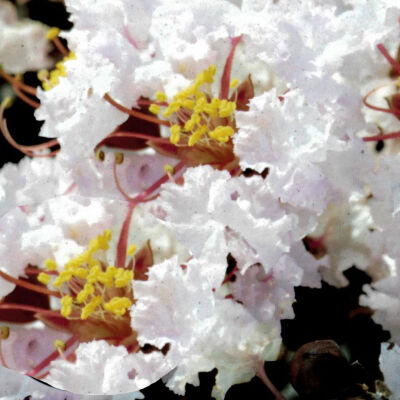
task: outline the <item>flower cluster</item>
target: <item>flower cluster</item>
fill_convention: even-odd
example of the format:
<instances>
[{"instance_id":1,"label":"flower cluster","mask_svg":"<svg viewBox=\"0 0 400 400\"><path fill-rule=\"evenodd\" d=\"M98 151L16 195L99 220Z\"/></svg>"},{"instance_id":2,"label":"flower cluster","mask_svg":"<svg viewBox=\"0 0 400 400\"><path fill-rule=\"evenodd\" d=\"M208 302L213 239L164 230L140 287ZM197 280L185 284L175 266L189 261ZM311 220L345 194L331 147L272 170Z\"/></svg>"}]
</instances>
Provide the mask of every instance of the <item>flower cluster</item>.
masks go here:
<instances>
[{"instance_id":1,"label":"flower cluster","mask_svg":"<svg viewBox=\"0 0 400 400\"><path fill-rule=\"evenodd\" d=\"M258 376L271 388L263 363L282 356L281 320L294 318L295 287L320 288L322 280L338 287L348 284L342 272L354 265L372 277L359 303L376 311L373 318L391 332L392 340L400 346L400 252L396 241L399 234L398 132L400 59L393 51L400 43L400 5L390 0L328 1L275 1L204 1L191 3L180 0L64 0L74 27L66 33L53 28L44 31L45 44L33 35L37 25L18 31L27 44L26 66L15 61L6 46L15 46L13 36L0 44L1 73L19 97L35 108L35 117L43 123L40 133L48 142L30 147L16 142L5 121L11 100L5 97L0 108L0 129L8 142L28 156L17 165L7 164L0 171L0 319L8 333L0 340L0 360L3 365L73 393L111 395L137 391L163 377L168 387L183 396L186 384L199 385L199 373L217 369L212 396L222 400L230 387ZM391 365L399 366L399 352L382 345L381 366L394 400L399 393L398 380L390 376ZM26 361L11 356L20 336L44 343L40 351L27 353ZM0 21L7 33L17 24L5 2L0 2ZM16 73L37 69L40 86L31 87ZM369 143L383 141L388 149L378 154ZM48 52L50 42L59 54L52 67ZM23 331L6 321L29 323ZM7 320L6 310L14 310L16 320ZM0 372L0 380L10 372Z\"/></svg>"}]
</instances>

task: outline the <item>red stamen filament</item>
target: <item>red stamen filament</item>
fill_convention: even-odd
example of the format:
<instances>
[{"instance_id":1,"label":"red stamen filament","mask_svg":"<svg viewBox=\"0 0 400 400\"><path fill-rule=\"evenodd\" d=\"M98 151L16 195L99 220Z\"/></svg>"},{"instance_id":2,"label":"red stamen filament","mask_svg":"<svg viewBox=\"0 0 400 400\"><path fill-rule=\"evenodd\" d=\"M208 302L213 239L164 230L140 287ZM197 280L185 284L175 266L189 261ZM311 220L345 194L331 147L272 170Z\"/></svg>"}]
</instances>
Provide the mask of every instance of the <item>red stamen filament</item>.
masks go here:
<instances>
[{"instance_id":1,"label":"red stamen filament","mask_svg":"<svg viewBox=\"0 0 400 400\"><path fill-rule=\"evenodd\" d=\"M4 309L17 310L32 312L46 316L57 317L61 317L61 315L59 311L53 310L49 310L34 306L22 304L14 303L3 303L5 304L0 304L0 309Z\"/></svg>"},{"instance_id":2,"label":"red stamen filament","mask_svg":"<svg viewBox=\"0 0 400 400\"><path fill-rule=\"evenodd\" d=\"M170 123L167 121L161 120L157 118L150 115L145 114L138 110L132 110L127 108L123 106L117 102L107 94L105 94L103 98L113 106L122 112L123 112L137 118L151 122L159 125L170 126Z\"/></svg>"},{"instance_id":3,"label":"red stamen filament","mask_svg":"<svg viewBox=\"0 0 400 400\"><path fill-rule=\"evenodd\" d=\"M165 138L155 137L141 133L131 132L125 132L121 131L123 132L114 132L111 137L131 137L141 139L143 139L147 141L151 141L157 143L170 143L170 142L169 138Z\"/></svg>"},{"instance_id":4,"label":"red stamen filament","mask_svg":"<svg viewBox=\"0 0 400 400\"><path fill-rule=\"evenodd\" d=\"M115 159L113 165L113 174L116 185L118 190L124 197L127 201L132 201L133 199L133 198L129 196L129 195L123 188L119 180L117 172L117 167L118 163L117 159Z\"/></svg>"},{"instance_id":5,"label":"red stamen filament","mask_svg":"<svg viewBox=\"0 0 400 400\"><path fill-rule=\"evenodd\" d=\"M55 37L52 41L55 46L60 53L64 56L68 56L69 54L69 53L68 49L64 46L58 37Z\"/></svg>"},{"instance_id":6,"label":"red stamen filament","mask_svg":"<svg viewBox=\"0 0 400 400\"><path fill-rule=\"evenodd\" d=\"M48 149L59 144L57 139L53 139L45 143L34 145L29 146L21 145L14 140L11 135L8 129L6 119L3 118L4 107L0 107L0 129L4 137L10 145L24 154L31 157L51 157L57 154L60 150L55 150L45 154L35 154L34 151L45 150L43 149Z\"/></svg>"},{"instance_id":7,"label":"red stamen filament","mask_svg":"<svg viewBox=\"0 0 400 400\"><path fill-rule=\"evenodd\" d=\"M286 400L286 399L279 391L270 380L267 375L263 365L260 361L258 366L256 376L263 382L274 395L276 399L277 400Z\"/></svg>"},{"instance_id":8,"label":"red stamen filament","mask_svg":"<svg viewBox=\"0 0 400 400\"><path fill-rule=\"evenodd\" d=\"M400 76L400 66L398 62L392 58L388 51L386 49L383 44L378 44L377 47L378 49L390 64L396 71Z\"/></svg>"},{"instance_id":9,"label":"red stamen filament","mask_svg":"<svg viewBox=\"0 0 400 400\"><path fill-rule=\"evenodd\" d=\"M18 79L6 73L4 70L0 69L0 75L6 80L14 86L23 91L34 96L36 96L37 90L36 92L36 88L33 87L22 82Z\"/></svg>"},{"instance_id":10,"label":"red stamen filament","mask_svg":"<svg viewBox=\"0 0 400 400\"><path fill-rule=\"evenodd\" d=\"M400 130L399 132L395 132L387 134L381 134L373 136L368 137L364 137L362 138L364 142L370 142L383 140L400 138Z\"/></svg>"},{"instance_id":11,"label":"red stamen filament","mask_svg":"<svg viewBox=\"0 0 400 400\"><path fill-rule=\"evenodd\" d=\"M129 206L128 212L123 224L119 238L117 247L117 251L115 263L116 267L123 268L125 267L127 251L127 244L129 231L131 220L136 203L131 202Z\"/></svg>"},{"instance_id":12,"label":"red stamen filament","mask_svg":"<svg viewBox=\"0 0 400 400\"><path fill-rule=\"evenodd\" d=\"M0 270L0 277L9 282L21 287L23 287L29 290L55 297L61 298L61 296L59 292L53 291L41 286L30 283L13 277Z\"/></svg>"},{"instance_id":13,"label":"red stamen filament","mask_svg":"<svg viewBox=\"0 0 400 400\"><path fill-rule=\"evenodd\" d=\"M153 104L155 104L161 106L168 106L168 103L166 102L160 102L149 100L140 99L137 101L138 105L143 106L149 106Z\"/></svg>"},{"instance_id":14,"label":"red stamen filament","mask_svg":"<svg viewBox=\"0 0 400 400\"><path fill-rule=\"evenodd\" d=\"M382 88L389 85L394 84L392 83L388 84L385 84L373 89L364 96L363 101L364 105L374 110L383 112L395 115L395 116L400 117L400 111L387 108L378 107L371 104L367 101L368 98L377 91Z\"/></svg>"},{"instance_id":15,"label":"red stamen filament","mask_svg":"<svg viewBox=\"0 0 400 400\"><path fill-rule=\"evenodd\" d=\"M36 377L38 374L40 372L50 364L51 362L59 357L59 352L56 350L53 352L35 367L26 373L25 375ZM66 342L66 350L79 340L76 337L72 336Z\"/></svg>"},{"instance_id":16,"label":"red stamen filament","mask_svg":"<svg viewBox=\"0 0 400 400\"><path fill-rule=\"evenodd\" d=\"M231 49L226 61L223 72L222 79L221 77L220 96L219 94L220 99L228 99L230 86L230 81L232 65L234 55L236 47L240 42L242 38L242 36L237 36L239 37L232 38L231 41Z\"/></svg>"},{"instance_id":17,"label":"red stamen filament","mask_svg":"<svg viewBox=\"0 0 400 400\"><path fill-rule=\"evenodd\" d=\"M42 269L36 268L34 268L26 267L24 271L25 271L26 274L33 275L37 275L43 272L49 275L58 275L58 272L56 271L50 271Z\"/></svg>"},{"instance_id":18,"label":"red stamen filament","mask_svg":"<svg viewBox=\"0 0 400 400\"><path fill-rule=\"evenodd\" d=\"M31 99L22 92L16 85L12 85L14 91L17 96L27 104L36 109L40 107L40 104L37 102Z\"/></svg>"}]
</instances>

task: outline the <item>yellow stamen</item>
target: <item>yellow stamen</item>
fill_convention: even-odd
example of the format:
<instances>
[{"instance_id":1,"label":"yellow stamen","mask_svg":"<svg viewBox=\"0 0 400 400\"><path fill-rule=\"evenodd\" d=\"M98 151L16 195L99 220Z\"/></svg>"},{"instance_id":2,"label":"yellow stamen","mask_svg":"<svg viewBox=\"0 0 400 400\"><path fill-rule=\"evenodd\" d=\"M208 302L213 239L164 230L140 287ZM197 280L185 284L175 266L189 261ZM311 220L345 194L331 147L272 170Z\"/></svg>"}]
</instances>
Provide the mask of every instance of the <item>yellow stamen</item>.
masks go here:
<instances>
[{"instance_id":1,"label":"yellow stamen","mask_svg":"<svg viewBox=\"0 0 400 400\"><path fill-rule=\"evenodd\" d=\"M117 315L121 315L121 316L125 314L127 308L129 308L132 304L129 298L125 297L115 297L103 305L104 309L113 313Z\"/></svg>"},{"instance_id":2,"label":"yellow stamen","mask_svg":"<svg viewBox=\"0 0 400 400\"><path fill-rule=\"evenodd\" d=\"M71 296L67 295L65 296L63 296L61 300L62 307L61 308L61 315L66 318L71 314L72 310L72 304L73 300Z\"/></svg>"},{"instance_id":3,"label":"yellow stamen","mask_svg":"<svg viewBox=\"0 0 400 400\"><path fill-rule=\"evenodd\" d=\"M65 351L66 347L66 343L63 341L59 339L55 339L57 340L54 340L54 346L56 349L60 349L61 351Z\"/></svg>"},{"instance_id":4,"label":"yellow stamen","mask_svg":"<svg viewBox=\"0 0 400 400\"><path fill-rule=\"evenodd\" d=\"M128 256L132 256L136 251L137 247L133 244L132 244L128 246L127 253Z\"/></svg>"},{"instance_id":5,"label":"yellow stamen","mask_svg":"<svg viewBox=\"0 0 400 400\"><path fill-rule=\"evenodd\" d=\"M238 78L235 78L231 80L230 84L230 88L234 89L238 86L239 82Z\"/></svg>"},{"instance_id":6,"label":"yellow stamen","mask_svg":"<svg viewBox=\"0 0 400 400\"><path fill-rule=\"evenodd\" d=\"M60 29L55 27L51 28L50 28L46 35L46 38L49 40L53 40L59 35L60 31Z\"/></svg>"},{"instance_id":7,"label":"yellow stamen","mask_svg":"<svg viewBox=\"0 0 400 400\"><path fill-rule=\"evenodd\" d=\"M6 340L9 336L10 330L8 326L4 325L5 326L1 326L1 335L0 333L1 339Z\"/></svg>"},{"instance_id":8,"label":"yellow stamen","mask_svg":"<svg viewBox=\"0 0 400 400\"><path fill-rule=\"evenodd\" d=\"M167 101L167 97L166 94L160 91L159 90L156 94L156 99L160 102L165 102Z\"/></svg>"},{"instance_id":9,"label":"yellow stamen","mask_svg":"<svg viewBox=\"0 0 400 400\"><path fill-rule=\"evenodd\" d=\"M45 261L45 265L46 269L50 271L54 271L57 270L57 265L55 261L55 260L50 259L46 259Z\"/></svg>"},{"instance_id":10,"label":"yellow stamen","mask_svg":"<svg viewBox=\"0 0 400 400\"><path fill-rule=\"evenodd\" d=\"M159 114L161 110L160 106L156 104L151 104L149 108L149 111L154 114Z\"/></svg>"},{"instance_id":11,"label":"yellow stamen","mask_svg":"<svg viewBox=\"0 0 400 400\"><path fill-rule=\"evenodd\" d=\"M172 174L173 176L174 172L174 168L173 166L169 164L165 164L163 168L165 173L168 174Z\"/></svg>"},{"instance_id":12,"label":"yellow stamen","mask_svg":"<svg viewBox=\"0 0 400 400\"><path fill-rule=\"evenodd\" d=\"M47 274L42 272L38 275L37 280L45 285L48 285L51 279L50 275Z\"/></svg>"},{"instance_id":13,"label":"yellow stamen","mask_svg":"<svg viewBox=\"0 0 400 400\"><path fill-rule=\"evenodd\" d=\"M12 101L11 97L7 97L2 101L1 106L1 108L4 109L11 107L12 103Z\"/></svg>"}]
</instances>

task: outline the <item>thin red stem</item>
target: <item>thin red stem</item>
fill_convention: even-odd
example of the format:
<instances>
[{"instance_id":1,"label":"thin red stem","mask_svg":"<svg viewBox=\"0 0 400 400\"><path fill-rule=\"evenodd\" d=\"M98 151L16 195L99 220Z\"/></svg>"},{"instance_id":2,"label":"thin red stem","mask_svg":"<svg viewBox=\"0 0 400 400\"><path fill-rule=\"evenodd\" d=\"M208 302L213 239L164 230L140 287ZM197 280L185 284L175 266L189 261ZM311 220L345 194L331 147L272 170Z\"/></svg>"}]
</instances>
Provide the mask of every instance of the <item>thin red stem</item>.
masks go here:
<instances>
[{"instance_id":1,"label":"thin red stem","mask_svg":"<svg viewBox=\"0 0 400 400\"><path fill-rule=\"evenodd\" d=\"M150 115L145 114L138 110L133 109L129 109L123 106L114 100L110 95L106 94L105 93L104 98L104 99L117 109L134 117L154 123L159 125L170 126L170 123L167 121L161 120L157 118Z\"/></svg>"},{"instance_id":2,"label":"thin red stem","mask_svg":"<svg viewBox=\"0 0 400 400\"><path fill-rule=\"evenodd\" d=\"M120 234L117 247L117 251L115 264L117 268L123 268L125 267L127 251L127 244L129 231L131 220L136 203L131 202L129 206L128 212L123 224Z\"/></svg>"},{"instance_id":3,"label":"thin red stem","mask_svg":"<svg viewBox=\"0 0 400 400\"><path fill-rule=\"evenodd\" d=\"M23 287L29 290L55 297L61 298L61 296L59 292L53 291L41 286L17 279L11 276L0 270L0 277L9 282L21 287Z\"/></svg>"},{"instance_id":4,"label":"thin red stem","mask_svg":"<svg viewBox=\"0 0 400 400\"><path fill-rule=\"evenodd\" d=\"M18 79L6 73L4 70L0 69L0 75L6 80L14 86L16 86L21 90L25 92L34 96L36 96L37 90L36 92L36 88L33 87L22 82Z\"/></svg>"},{"instance_id":5,"label":"thin red stem","mask_svg":"<svg viewBox=\"0 0 400 400\"><path fill-rule=\"evenodd\" d=\"M222 77L221 79L220 92L220 96L219 94L220 99L228 99L230 87L231 70L232 68L233 59L236 47L240 42L242 38L242 36L237 36L239 37L232 38L231 41L231 49L227 58L225 64Z\"/></svg>"},{"instance_id":6,"label":"thin red stem","mask_svg":"<svg viewBox=\"0 0 400 400\"><path fill-rule=\"evenodd\" d=\"M120 132L116 132L112 133L112 137L131 137L141 139L158 143L170 143L170 142L169 138L164 138L156 137L148 135L142 133L132 132L126 132L122 131Z\"/></svg>"},{"instance_id":7,"label":"thin red stem","mask_svg":"<svg viewBox=\"0 0 400 400\"><path fill-rule=\"evenodd\" d=\"M113 167L113 174L116 185L118 190L124 197L129 202L133 200L129 195L123 188L119 180L117 172L117 164L118 166L117 160L114 160Z\"/></svg>"},{"instance_id":8,"label":"thin red stem","mask_svg":"<svg viewBox=\"0 0 400 400\"><path fill-rule=\"evenodd\" d=\"M34 377L51 363L51 362L59 357L59 352L56 350L53 352L35 367L29 371L24 375L26 375ZM67 349L73 345L73 344L79 340L76 337L72 336L66 342L66 349Z\"/></svg>"},{"instance_id":9,"label":"thin red stem","mask_svg":"<svg viewBox=\"0 0 400 400\"><path fill-rule=\"evenodd\" d=\"M8 129L6 120L2 118L4 110L2 109L0 112L0 129L4 137L10 145L18 150L24 154L33 157L50 157L56 154L60 150L55 150L49 153L43 154L35 154L34 151L42 150L47 149L59 144L57 139L53 139L48 142L36 145L27 146L21 145L14 140L10 133Z\"/></svg>"},{"instance_id":10,"label":"thin red stem","mask_svg":"<svg viewBox=\"0 0 400 400\"><path fill-rule=\"evenodd\" d=\"M274 395L277 400L286 400L286 399L273 384L268 377L265 371L264 367L260 362L260 366L257 368L257 372L256 374L259 379L263 382Z\"/></svg>"},{"instance_id":11,"label":"thin red stem","mask_svg":"<svg viewBox=\"0 0 400 400\"><path fill-rule=\"evenodd\" d=\"M33 275L37 275L43 272L48 274L49 275L58 275L58 272L56 271L50 271L43 269L36 268L26 267L24 271L26 274Z\"/></svg>"},{"instance_id":12,"label":"thin red stem","mask_svg":"<svg viewBox=\"0 0 400 400\"><path fill-rule=\"evenodd\" d=\"M14 91L17 96L27 104L36 109L40 107L40 104L37 102L31 99L22 92L16 85L12 85Z\"/></svg>"},{"instance_id":13,"label":"thin red stem","mask_svg":"<svg viewBox=\"0 0 400 400\"><path fill-rule=\"evenodd\" d=\"M388 86L388 84L384 84L375 88L369 92L364 96L363 101L364 105L374 110L383 112L398 116L399 118L400 116L400 111L387 108L378 107L373 105L367 101L368 98L377 91L382 88L386 86Z\"/></svg>"},{"instance_id":14,"label":"thin red stem","mask_svg":"<svg viewBox=\"0 0 400 400\"><path fill-rule=\"evenodd\" d=\"M168 103L166 102L160 102L149 100L139 99L138 101L137 99L137 104L141 106L149 106L153 104L155 104L161 106L168 106Z\"/></svg>"},{"instance_id":15,"label":"thin red stem","mask_svg":"<svg viewBox=\"0 0 400 400\"><path fill-rule=\"evenodd\" d=\"M52 41L55 46L58 50L63 56L67 56L69 55L69 51L66 48L62 43L58 37L55 37Z\"/></svg>"},{"instance_id":16,"label":"thin red stem","mask_svg":"<svg viewBox=\"0 0 400 400\"><path fill-rule=\"evenodd\" d=\"M400 138L400 131L396 132L395 132L387 134L380 134L373 136L368 137L364 137L362 138L364 142L371 142L389 139L393 139Z\"/></svg>"},{"instance_id":17,"label":"thin red stem","mask_svg":"<svg viewBox=\"0 0 400 400\"><path fill-rule=\"evenodd\" d=\"M377 47L378 49L390 64L396 71L400 76L400 66L398 62L392 58L388 51L386 49L383 44L378 44Z\"/></svg>"},{"instance_id":18,"label":"thin red stem","mask_svg":"<svg viewBox=\"0 0 400 400\"><path fill-rule=\"evenodd\" d=\"M49 310L34 306L22 304L14 303L7 303L3 304L0 304L0 309L20 310L25 311L34 312L45 316L60 317L61 317L61 315L59 311L53 310Z\"/></svg>"}]
</instances>

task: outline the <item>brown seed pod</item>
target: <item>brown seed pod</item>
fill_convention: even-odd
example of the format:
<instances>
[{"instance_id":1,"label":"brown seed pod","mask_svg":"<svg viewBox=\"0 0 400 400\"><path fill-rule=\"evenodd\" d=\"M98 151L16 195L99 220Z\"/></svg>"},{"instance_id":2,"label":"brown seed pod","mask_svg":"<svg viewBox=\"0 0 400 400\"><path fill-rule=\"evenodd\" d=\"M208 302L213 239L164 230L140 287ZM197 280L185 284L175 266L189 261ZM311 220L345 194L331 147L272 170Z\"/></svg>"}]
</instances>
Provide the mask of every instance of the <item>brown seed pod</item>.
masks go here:
<instances>
[{"instance_id":1,"label":"brown seed pod","mask_svg":"<svg viewBox=\"0 0 400 400\"><path fill-rule=\"evenodd\" d=\"M296 352L291 362L291 369L292 385L302 397L310 399L316 399L320 400L333 398L346 389L350 384L351 378L350 367L348 362L340 350L338 345L333 340L319 340L302 345Z\"/></svg>"}]
</instances>

